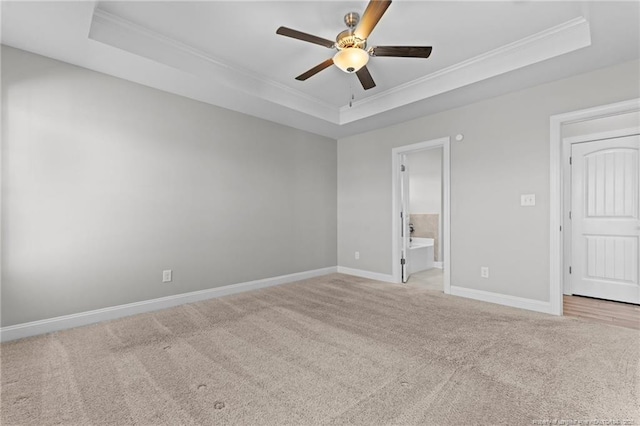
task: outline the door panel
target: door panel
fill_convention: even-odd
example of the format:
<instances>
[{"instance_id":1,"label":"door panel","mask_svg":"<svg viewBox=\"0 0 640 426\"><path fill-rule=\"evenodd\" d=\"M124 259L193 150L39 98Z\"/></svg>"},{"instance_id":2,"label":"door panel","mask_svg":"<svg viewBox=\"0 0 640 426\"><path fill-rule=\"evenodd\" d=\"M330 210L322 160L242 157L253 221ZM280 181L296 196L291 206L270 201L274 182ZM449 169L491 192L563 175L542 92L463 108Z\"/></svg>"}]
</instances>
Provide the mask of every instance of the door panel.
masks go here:
<instances>
[{"instance_id":1,"label":"door panel","mask_svg":"<svg viewBox=\"0 0 640 426\"><path fill-rule=\"evenodd\" d=\"M636 149L619 149L600 150L584 156L584 171L587 180L586 191L587 202L585 215L590 218L607 217L616 217L637 218L637 197L633 197L638 191L638 182L637 175L638 153ZM599 141L594 143L600 143L604 141Z\"/></svg>"},{"instance_id":2,"label":"door panel","mask_svg":"<svg viewBox=\"0 0 640 426\"><path fill-rule=\"evenodd\" d=\"M638 257L638 238L626 237L596 236L585 236L586 240L586 250L587 266L586 277L593 279L604 279L618 281L633 284L636 282L634 259Z\"/></svg>"},{"instance_id":3,"label":"door panel","mask_svg":"<svg viewBox=\"0 0 640 426\"><path fill-rule=\"evenodd\" d=\"M620 138L582 143L572 145L572 262L571 289L574 294L640 304L640 288L638 284L639 244L640 235L638 218L639 190L639 160L640 136L632 136Z\"/></svg>"}]
</instances>

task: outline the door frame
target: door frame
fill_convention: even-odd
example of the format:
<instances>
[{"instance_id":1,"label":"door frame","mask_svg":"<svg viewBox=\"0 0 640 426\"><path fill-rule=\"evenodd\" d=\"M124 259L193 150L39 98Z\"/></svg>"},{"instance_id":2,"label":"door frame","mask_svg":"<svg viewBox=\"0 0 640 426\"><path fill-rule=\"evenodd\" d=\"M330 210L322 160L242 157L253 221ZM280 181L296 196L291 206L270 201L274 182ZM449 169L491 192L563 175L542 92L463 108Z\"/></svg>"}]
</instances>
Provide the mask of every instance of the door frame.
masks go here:
<instances>
[{"instance_id":1,"label":"door frame","mask_svg":"<svg viewBox=\"0 0 640 426\"><path fill-rule=\"evenodd\" d=\"M392 258L392 276L395 283L402 283L400 259L402 244L399 227L401 207L400 193L401 169L401 157L404 155L435 148L442 148L442 190L443 194L442 205L442 245L444 277L444 294L450 294L451 290L450 274L451 270L450 216L450 136L413 144L392 148L392 210L391 214Z\"/></svg>"},{"instance_id":2,"label":"door frame","mask_svg":"<svg viewBox=\"0 0 640 426\"><path fill-rule=\"evenodd\" d=\"M567 199L570 193L566 186L570 176L569 162L571 143L578 143L579 138L567 138L566 143L562 137L562 125L640 111L640 97L631 100L550 116L550 245L550 278L549 282L550 308L550 313L556 315L563 315L563 296L566 284L570 257L565 256L565 243L570 240L570 229L567 225L570 203ZM621 132L637 131L640 129L625 129L620 131L608 132L586 136L598 139L616 137L610 135L625 136Z\"/></svg>"}]
</instances>

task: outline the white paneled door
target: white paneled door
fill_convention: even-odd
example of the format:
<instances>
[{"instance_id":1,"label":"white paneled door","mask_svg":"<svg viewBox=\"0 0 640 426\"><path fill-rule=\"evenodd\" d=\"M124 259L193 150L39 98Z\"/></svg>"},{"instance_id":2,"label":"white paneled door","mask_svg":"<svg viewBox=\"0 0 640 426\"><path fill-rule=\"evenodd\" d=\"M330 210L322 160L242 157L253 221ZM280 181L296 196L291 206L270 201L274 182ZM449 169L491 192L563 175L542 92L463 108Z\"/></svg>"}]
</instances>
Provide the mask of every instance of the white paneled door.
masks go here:
<instances>
[{"instance_id":1,"label":"white paneled door","mask_svg":"<svg viewBox=\"0 0 640 426\"><path fill-rule=\"evenodd\" d=\"M572 253L571 290L573 294L640 304L640 289L638 282L640 223L638 219L639 207L639 163L640 135L572 144L572 204L571 208L572 238L571 249Z\"/></svg>"}]
</instances>

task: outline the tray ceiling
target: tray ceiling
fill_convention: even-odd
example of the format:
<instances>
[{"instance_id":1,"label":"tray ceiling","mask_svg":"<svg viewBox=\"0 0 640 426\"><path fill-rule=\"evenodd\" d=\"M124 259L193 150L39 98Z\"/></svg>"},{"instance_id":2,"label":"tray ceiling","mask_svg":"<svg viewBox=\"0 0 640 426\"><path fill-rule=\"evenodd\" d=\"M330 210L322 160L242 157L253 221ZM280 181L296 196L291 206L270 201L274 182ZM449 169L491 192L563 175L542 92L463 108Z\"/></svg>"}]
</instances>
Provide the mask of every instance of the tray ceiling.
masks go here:
<instances>
[{"instance_id":1,"label":"tray ceiling","mask_svg":"<svg viewBox=\"0 0 640 426\"><path fill-rule=\"evenodd\" d=\"M346 136L543 82L637 58L640 50L640 10L637 2L423 2L394 0L369 39L369 45L432 45L434 51L429 59L371 57L368 67L378 86L365 92L356 77L332 67L301 83L293 77L334 55L332 50L274 34L280 24L332 40L345 27L341 18L349 11L363 12L368 2L246 2L242 1L178 2L2 2L2 43L171 92L331 137Z\"/></svg>"}]
</instances>

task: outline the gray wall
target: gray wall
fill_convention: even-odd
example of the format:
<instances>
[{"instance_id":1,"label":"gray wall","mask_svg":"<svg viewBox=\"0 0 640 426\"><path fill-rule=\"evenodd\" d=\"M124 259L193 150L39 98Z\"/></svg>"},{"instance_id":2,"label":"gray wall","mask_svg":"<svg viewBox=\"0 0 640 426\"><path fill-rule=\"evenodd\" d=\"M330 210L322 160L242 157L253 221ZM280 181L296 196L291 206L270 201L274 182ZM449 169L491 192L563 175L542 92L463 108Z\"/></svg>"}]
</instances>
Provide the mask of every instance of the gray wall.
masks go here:
<instances>
[{"instance_id":1,"label":"gray wall","mask_svg":"<svg viewBox=\"0 0 640 426\"><path fill-rule=\"evenodd\" d=\"M549 300L549 120L552 115L639 97L638 61L609 68L532 88L379 130L338 140L338 265L391 275L391 148L452 135L451 158L451 285L545 301ZM520 207L520 194L536 193L536 207ZM490 279L480 279L480 266L490 266ZM466 136L462 142L456 142L452 137L461 132ZM354 260L353 251L360 251L360 260Z\"/></svg>"},{"instance_id":2,"label":"gray wall","mask_svg":"<svg viewBox=\"0 0 640 426\"><path fill-rule=\"evenodd\" d=\"M409 154L408 157L409 182L410 202L409 210L411 214L423 214L427 213L436 214L441 214L442 194L442 158L443 152L442 148L435 148Z\"/></svg>"},{"instance_id":3,"label":"gray wall","mask_svg":"<svg viewBox=\"0 0 640 426\"><path fill-rule=\"evenodd\" d=\"M2 50L2 326L241 282L336 265L336 141L205 104L4 46ZM174 282L161 283L161 270L173 268Z\"/></svg>"}]
</instances>

